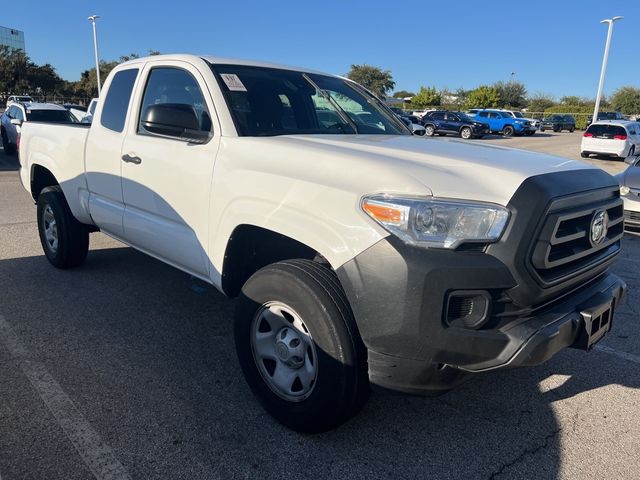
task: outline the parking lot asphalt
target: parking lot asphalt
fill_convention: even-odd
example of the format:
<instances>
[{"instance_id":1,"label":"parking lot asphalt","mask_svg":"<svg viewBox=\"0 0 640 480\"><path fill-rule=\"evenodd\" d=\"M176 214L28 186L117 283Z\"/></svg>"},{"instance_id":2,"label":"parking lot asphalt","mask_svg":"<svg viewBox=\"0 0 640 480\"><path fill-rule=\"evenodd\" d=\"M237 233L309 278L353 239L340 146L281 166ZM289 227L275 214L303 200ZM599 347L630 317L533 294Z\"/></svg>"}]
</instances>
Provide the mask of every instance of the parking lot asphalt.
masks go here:
<instances>
[{"instance_id":1,"label":"parking lot asphalt","mask_svg":"<svg viewBox=\"0 0 640 480\"><path fill-rule=\"evenodd\" d=\"M62 271L52 268L41 253L35 220L35 208L19 182L16 159L0 153L0 479L154 478L189 479L236 478L417 478L530 479L637 478L640 471L640 329L640 238L626 235L622 257L613 268L629 285L629 298L617 311L613 329L592 352L565 350L540 367L483 374L438 399L374 393L361 414L334 432L312 436L293 433L272 420L255 401L241 375L234 352L231 324L234 303L207 285L100 234L93 234L87 263L75 271ZM579 135L566 133L543 137L481 140L575 157ZM594 159L590 161L616 172L622 163Z\"/></svg>"}]
</instances>

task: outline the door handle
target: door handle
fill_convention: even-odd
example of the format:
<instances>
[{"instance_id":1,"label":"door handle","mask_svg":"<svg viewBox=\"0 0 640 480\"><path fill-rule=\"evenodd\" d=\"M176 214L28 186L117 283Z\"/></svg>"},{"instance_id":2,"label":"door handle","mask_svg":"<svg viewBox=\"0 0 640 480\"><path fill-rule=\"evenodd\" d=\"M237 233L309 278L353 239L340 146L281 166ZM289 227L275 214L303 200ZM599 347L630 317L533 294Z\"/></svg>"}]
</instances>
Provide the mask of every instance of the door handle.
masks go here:
<instances>
[{"instance_id":1,"label":"door handle","mask_svg":"<svg viewBox=\"0 0 640 480\"><path fill-rule=\"evenodd\" d=\"M142 163L142 159L139 157L135 156L131 156L127 154L126 154L121 157L121 158L124 162L133 164L138 165Z\"/></svg>"}]
</instances>

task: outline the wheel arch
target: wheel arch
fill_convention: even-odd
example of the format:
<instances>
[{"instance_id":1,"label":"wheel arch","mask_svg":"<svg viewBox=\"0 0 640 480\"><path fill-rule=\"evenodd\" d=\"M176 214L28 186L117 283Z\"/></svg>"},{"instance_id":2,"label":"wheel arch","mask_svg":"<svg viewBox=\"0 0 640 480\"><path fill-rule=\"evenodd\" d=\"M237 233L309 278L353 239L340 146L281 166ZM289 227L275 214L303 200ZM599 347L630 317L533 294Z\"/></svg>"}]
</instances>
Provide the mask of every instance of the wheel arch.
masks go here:
<instances>
[{"instance_id":1,"label":"wheel arch","mask_svg":"<svg viewBox=\"0 0 640 480\"><path fill-rule=\"evenodd\" d=\"M30 192L34 201L37 202L40 194L44 188L51 186L61 185L60 184L55 175L47 168L39 164L32 164L30 170Z\"/></svg>"},{"instance_id":2,"label":"wheel arch","mask_svg":"<svg viewBox=\"0 0 640 480\"><path fill-rule=\"evenodd\" d=\"M262 227L250 224L240 224L234 229L229 238L225 250L221 278L221 286L224 293L232 298L239 294L242 287L251 275L261 268L268 265L279 261L300 258L315 261L331 268L330 264L321 254L311 247L295 239L278 232Z\"/></svg>"}]
</instances>

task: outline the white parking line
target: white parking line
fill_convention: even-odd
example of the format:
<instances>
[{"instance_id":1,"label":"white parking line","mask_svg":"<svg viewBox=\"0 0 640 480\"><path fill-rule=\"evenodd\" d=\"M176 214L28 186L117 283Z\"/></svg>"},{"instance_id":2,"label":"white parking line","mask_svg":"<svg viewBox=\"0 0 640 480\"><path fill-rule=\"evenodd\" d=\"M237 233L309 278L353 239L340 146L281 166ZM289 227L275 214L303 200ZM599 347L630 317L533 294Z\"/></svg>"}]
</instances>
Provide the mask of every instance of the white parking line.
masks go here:
<instances>
[{"instance_id":1,"label":"white parking line","mask_svg":"<svg viewBox=\"0 0 640 480\"><path fill-rule=\"evenodd\" d=\"M640 356L639 356L625 352L619 351L609 347L602 345L595 345L594 349L613 355L631 362L635 363L640 364Z\"/></svg>"},{"instance_id":2,"label":"white parking line","mask_svg":"<svg viewBox=\"0 0 640 480\"><path fill-rule=\"evenodd\" d=\"M6 347L47 407L53 415L82 458L89 469L98 480L129 480L130 477L124 467L116 458L112 450L100 437L78 410L56 381L46 370L43 365L34 359L30 352L26 349L4 317L0 314L0 340Z\"/></svg>"}]
</instances>

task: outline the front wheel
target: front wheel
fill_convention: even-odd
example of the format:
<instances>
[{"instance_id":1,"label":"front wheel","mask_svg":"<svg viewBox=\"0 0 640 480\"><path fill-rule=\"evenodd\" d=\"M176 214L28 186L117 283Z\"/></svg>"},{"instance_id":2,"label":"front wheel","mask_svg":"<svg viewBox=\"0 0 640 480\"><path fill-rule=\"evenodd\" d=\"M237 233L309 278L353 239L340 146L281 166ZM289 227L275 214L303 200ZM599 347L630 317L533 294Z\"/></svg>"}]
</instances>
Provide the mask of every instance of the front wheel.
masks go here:
<instances>
[{"instance_id":1,"label":"front wheel","mask_svg":"<svg viewBox=\"0 0 640 480\"><path fill-rule=\"evenodd\" d=\"M430 137L434 135L435 133L435 129L433 125L426 125L425 128L425 135Z\"/></svg>"},{"instance_id":2,"label":"front wheel","mask_svg":"<svg viewBox=\"0 0 640 480\"><path fill-rule=\"evenodd\" d=\"M463 127L460 132L460 134L461 138L465 139L469 139L472 137L472 133L471 128L467 127Z\"/></svg>"},{"instance_id":3,"label":"front wheel","mask_svg":"<svg viewBox=\"0 0 640 480\"><path fill-rule=\"evenodd\" d=\"M575 127L570 127L569 130L570 133L573 133L575 131Z\"/></svg>"},{"instance_id":4,"label":"front wheel","mask_svg":"<svg viewBox=\"0 0 640 480\"><path fill-rule=\"evenodd\" d=\"M513 127L509 125L508 125L504 127L502 131L502 135L505 137L510 137L514 135L514 131L515 132Z\"/></svg>"},{"instance_id":5,"label":"front wheel","mask_svg":"<svg viewBox=\"0 0 640 480\"><path fill-rule=\"evenodd\" d=\"M71 212L64 196L59 186L54 186L43 189L38 198L37 205L37 218L39 234L43 250L49 262L57 268L64 269L76 267L82 264L87 256L89 244L89 231L87 227L76 220Z\"/></svg>"},{"instance_id":6,"label":"front wheel","mask_svg":"<svg viewBox=\"0 0 640 480\"><path fill-rule=\"evenodd\" d=\"M237 353L246 381L266 411L283 424L296 431L312 433L326 431L336 427L357 413L367 399L369 389L365 347L360 338L345 294L334 272L316 263L306 260L288 260L264 267L249 278L243 287L236 313L234 330Z\"/></svg>"}]
</instances>

